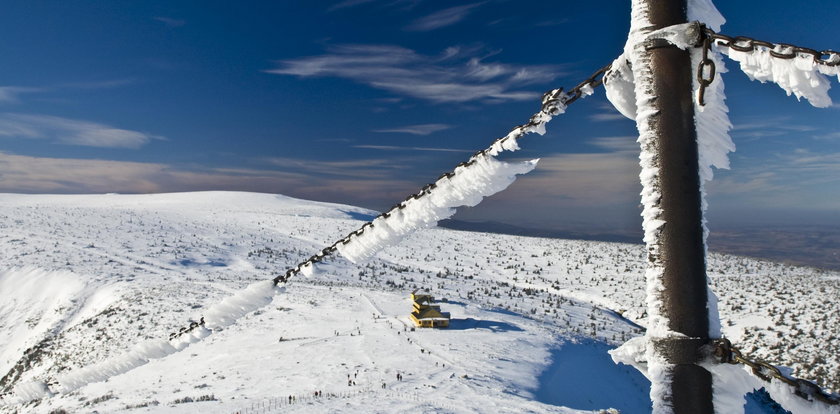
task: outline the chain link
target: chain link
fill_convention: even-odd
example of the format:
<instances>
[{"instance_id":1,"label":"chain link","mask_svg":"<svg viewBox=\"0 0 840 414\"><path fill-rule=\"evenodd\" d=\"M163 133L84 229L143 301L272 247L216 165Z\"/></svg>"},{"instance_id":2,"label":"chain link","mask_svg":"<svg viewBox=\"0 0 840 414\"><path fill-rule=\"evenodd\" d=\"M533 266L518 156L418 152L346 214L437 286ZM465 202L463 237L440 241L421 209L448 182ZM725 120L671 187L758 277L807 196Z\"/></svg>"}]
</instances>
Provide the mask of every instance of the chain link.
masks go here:
<instances>
[{"instance_id":1,"label":"chain link","mask_svg":"<svg viewBox=\"0 0 840 414\"><path fill-rule=\"evenodd\" d=\"M727 338L713 340L712 344L714 347L714 355L718 357L721 363L738 364L742 364L751 368L752 372L761 379L770 383L772 379L776 379L784 383L793 388L796 395L807 400L815 400L830 405L840 405L840 396L828 393L823 390L816 384L807 380L791 377L784 375L779 368L763 361L752 360L745 356L740 350L733 346Z\"/></svg>"},{"instance_id":2,"label":"chain link","mask_svg":"<svg viewBox=\"0 0 840 414\"><path fill-rule=\"evenodd\" d=\"M704 25L703 29L705 37L710 38L715 46L727 47L733 50L741 52L752 52L760 48L768 50L771 56L781 59L793 59L800 56L806 55L810 55L815 63L831 67L840 65L840 52L829 50L820 51L813 49L789 44L779 43L775 43L759 40L744 36L731 37L724 34L717 33Z\"/></svg>"},{"instance_id":3,"label":"chain link","mask_svg":"<svg viewBox=\"0 0 840 414\"><path fill-rule=\"evenodd\" d=\"M712 45L720 47L727 47L732 50L748 53L753 52L759 48L767 50L772 57L780 59L793 59L800 56L810 55L814 63L831 67L840 65L840 52L830 50L818 51L814 49L781 43L776 44L743 36L732 37L717 33L703 24L702 29L703 34L700 46L702 50L702 60L698 66L696 76L699 84L698 97L699 105L704 106L705 89L715 80L715 66L714 61L707 57Z\"/></svg>"},{"instance_id":4,"label":"chain link","mask_svg":"<svg viewBox=\"0 0 840 414\"><path fill-rule=\"evenodd\" d=\"M708 53L711 47L711 38L708 36L704 36L702 42L702 58L697 70L697 80L699 84L698 95L698 104L701 106L705 106L705 90L714 80L716 72L715 62L709 58Z\"/></svg>"},{"instance_id":5,"label":"chain link","mask_svg":"<svg viewBox=\"0 0 840 414\"><path fill-rule=\"evenodd\" d=\"M188 327L182 327L179 331L171 333L169 336L170 341L175 339L183 335L191 332L197 328L205 325L204 317L201 317L199 322L192 321Z\"/></svg>"}]
</instances>

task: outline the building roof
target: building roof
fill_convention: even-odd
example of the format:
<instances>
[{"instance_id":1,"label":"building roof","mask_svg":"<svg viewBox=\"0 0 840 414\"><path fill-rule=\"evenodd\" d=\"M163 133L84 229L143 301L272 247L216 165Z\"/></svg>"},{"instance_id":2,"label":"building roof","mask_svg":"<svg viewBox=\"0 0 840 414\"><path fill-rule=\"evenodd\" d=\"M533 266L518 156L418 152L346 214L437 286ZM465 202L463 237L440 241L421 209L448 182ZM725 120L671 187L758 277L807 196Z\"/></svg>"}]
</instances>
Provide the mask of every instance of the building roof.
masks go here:
<instances>
[{"instance_id":1,"label":"building roof","mask_svg":"<svg viewBox=\"0 0 840 414\"><path fill-rule=\"evenodd\" d=\"M438 309L432 308L427 308L419 311L412 312L412 316L419 320L450 320L450 313L446 312L442 312Z\"/></svg>"}]
</instances>

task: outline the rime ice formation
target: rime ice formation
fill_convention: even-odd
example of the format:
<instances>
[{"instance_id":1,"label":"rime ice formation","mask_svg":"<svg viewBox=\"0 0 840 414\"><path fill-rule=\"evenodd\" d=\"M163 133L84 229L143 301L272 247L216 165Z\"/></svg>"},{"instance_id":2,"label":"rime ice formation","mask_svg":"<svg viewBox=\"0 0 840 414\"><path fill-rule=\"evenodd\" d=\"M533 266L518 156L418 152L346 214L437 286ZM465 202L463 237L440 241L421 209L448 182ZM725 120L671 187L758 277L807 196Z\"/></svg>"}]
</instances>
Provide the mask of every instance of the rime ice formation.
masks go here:
<instances>
[{"instance_id":1,"label":"rime ice formation","mask_svg":"<svg viewBox=\"0 0 840 414\"><path fill-rule=\"evenodd\" d=\"M210 335L214 331L231 325L243 316L268 304L272 301L275 294L284 292L286 288L274 286L273 281L260 281L252 284L217 303L209 307L204 313L205 325L170 340L161 339L144 341L136 345L127 353L85 367L61 374L57 378L57 383L51 387L39 382L19 383L14 390L14 396L20 403L53 395L54 391L65 393L75 390L88 384L103 381L118 375L125 373L156 359L160 359L180 351Z\"/></svg>"},{"instance_id":2,"label":"rime ice formation","mask_svg":"<svg viewBox=\"0 0 840 414\"><path fill-rule=\"evenodd\" d=\"M453 215L456 207L477 205L483 198L505 189L515 180L516 175L529 172L536 167L537 160L519 163L510 163L499 161L489 155L483 155L476 158L473 164L456 168L451 178L444 177L436 182L436 186L423 197L407 200L404 204L404 208L392 210L387 217L383 216L376 218L362 234L351 238L347 244L339 243L337 247L342 256L355 263L366 260L385 247L399 243L403 238L417 229L427 227Z\"/></svg>"},{"instance_id":3,"label":"rime ice formation","mask_svg":"<svg viewBox=\"0 0 840 414\"><path fill-rule=\"evenodd\" d=\"M661 38L684 50L693 45L686 36L687 24L650 31L646 2L634 0L630 31L623 55L616 60L605 82L608 98L618 111L636 121L639 134L642 193L644 239L651 257L658 257L660 229L665 223L661 218L659 179L660 174L656 152L654 117L659 113L653 104L656 98L652 89L652 75L649 69L649 57L644 44L649 38ZM728 168L727 154L735 148L728 134L731 125L728 119L722 82L719 78L707 90L707 109L695 105L697 139L703 212L706 208L705 195L702 190L702 183L712 178L711 167ZM667 413L672 411L669 401L670 365L655 354L649 340L641 357L641 342L626 344L627 349L621 349L614 354L614 358L641 367L644 360L645 375L652 381L651 396L654 412ZM653 260L646 271L647 287L646 291L649 317L647 339L679 335L670 331L668 318L662 313L662 286L663 264L658 260ZM709 0L689 1L688 16L690 20L699 20L717 28L725 21ZM715 296L711 293L709 300L710 335L720 334L720 326ZM690 53L694 67L700 62L699 50L693 49ZM720 63L720 58L713 55L712 59ZM696 80L693 86L696 92L698 86ZM707 233L704 222L704 240Z\"/></svg>"},{"instance_id":4,"label":"rime ice formation","mask_svg":"<svg viewBox=\"0 0 840 414\"><path fill-rule=\"evenodd\" d=\"M791 59L781 59L772 57L769 48L758 46L751 52L738 51L724 46L717 46L717 48L731 59L739 63L742 71L752 80L756 80L762 83L769 82L775 83L785 91L788 96L793 95L798 99L804 98L815 107L823 108L831 106L832 102L828 94L831 85L827 77L836 76L840 81L840 66L829 66L816 63L811 55L800 54Z\"/></svg>"},{"instance_id":5,"label":"rime ice formation","mask_svg":"<svg viewBox=\"0 0 840 414\"><path fill-rule=\"evenodd\" d=\"M694 100L697 137L704 245L708 234L705 215L708 206L704 185L713 178L713 168L729 169L728 154L736 149L729 133L732 127L725 101L724 84L720 74L727 72L721 53L740 63L740 67L752 80L775 82L790 95L807 99L815 107L826 107L832 104L827 92L830 86L826 76L840 76L840 67L817 64L810 55L800 55L793 59L771 58L769 49L757 46L753 52L740 52L725 46L716 45L708 53L718 74L705 91L705 105L699 105L698 98ZM702 48L694 48L681 34L681 25L650 32L644 2L634 2L630 34L623 54L614 61L604 80L607 97L616 109L626 117L636 120L639 131L642 192L644 240L654 257L658 246L658 230L664 223L660 218L657 162L650 120L657 111L650 105L654 98L650 87L650 73L639 69L647 64L643 42L652 37L663 38L681 49L690 48L692 67L698 67L702 59ZM615 361L638 367L652 382L651 396L655 413L671 413L667 388L658 385L670 383L669 365L658 358L644 340L637 338L611 353ZM715 410L720 414L743 411L745 394L763 385L754 378L749 381L726 377L720 373L733 371L728 367L714 367ZM669 331L667 318L661 313L662 267L654 261L646 271L649 320L647 338L675 335ZM835 412L824 406L817 408L814 404L797 397L783 384L774 382L768 388L774 399L793 412ZM710 0L690 0L688 6L688 21L700 21L716 32L725 21ZM722 332L718 310L717 296L710 288L708 292L708 311L711 337L719 337ZM696 98L700 88L699 81L693 76L693 88Z\"/></svg>"},{"instance_id":6,"label":"rime ice formation","mask_svg":"<svg viewBox=\"0 0 840 414\"><path fill-rule=\"evenodd\" d=\"M342 256L355 263L369 259L384 247L398 243L405 237L420 228L428 227L455 214L457 207L478 205L484 198L503 190L513 183L517 175L528 173L535 168L538 160L515 163L499 161L494 157L505 151L516 151L520 148L516 140L529 133L546 134L545 126L553 117L564 113L566 109L561 89L549 91L543 98L543 108L530 119L529 123L515 128L504 137L497 140L487 149L472 157L469 164L459 166L450 174L444 176L422 192L420 197L410 197L405 202L373 220L361 233L355 233L336 246ZM581 97L589 96L595 91L588 83L580 89ZM301 267L305 275L312 275L313 263L306 263Z\"/></svg>"}]
</instances>

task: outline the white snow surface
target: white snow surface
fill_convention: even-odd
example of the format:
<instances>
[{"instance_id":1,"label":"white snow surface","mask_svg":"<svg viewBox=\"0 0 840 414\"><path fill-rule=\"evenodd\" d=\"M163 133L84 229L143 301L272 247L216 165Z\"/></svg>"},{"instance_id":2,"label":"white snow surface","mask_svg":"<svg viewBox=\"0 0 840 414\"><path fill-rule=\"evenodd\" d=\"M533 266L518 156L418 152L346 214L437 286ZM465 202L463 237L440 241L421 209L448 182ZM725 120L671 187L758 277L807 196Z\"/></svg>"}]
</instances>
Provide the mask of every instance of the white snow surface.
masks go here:
<instances>
[{"instance_id":1,"label":"white snow surface","mask_svg":"<svg viewBox=\"0 0 840 414\"><path fill-rule=\"evenodd\" d=\"M372 221L372 226L365 228L362 234L350 238L348 243L339 243L337 247L342 256L354 263L365 261L384 248L398 243L406 236L418 229L436 225L439 221L450 217L456 213L456 207L477 205L486 197L503 190L513 183L517 175L529 172L535 168L538 160L515 163L499 161L490 155L482 155L474 158L475 162L470 165L457 167L452 178L442 177L428 193L418 198L411 198L404 202L404 209L396 208L390 211L388 217L380 216Z\"/></svg>"},{"instance_id":2,"label":"white snow surface","mask_svg":"<svg viewBox=\"0 0 840 414\"><path fill-rule=\"evenodd\" d=\"M265 288L265 282L376 213L369 210L263 194L209 192L153 195L44 196L0 194L0 284L0 305L17 304L0 314L0 338L14 337L16 346L0 340L4 368L0 391L40 399L29 402L7 394L0 396L0 412L107 412L232 413L252 409L257 412L586 412L613 407L629 413L650 412L647 381L633 368L612 363L607 350L642 334L645 317L644 248L634 245L518 237L429 228L411 235L399 246L391 246L361 267L340 258L323 264L312 279L293 278L282 293ZM725 335L751 355L791 366L797 376L840 382L840 362L828 351L840 345L840 274L712 254L709 261L711 279L720 293ZM454 320L448 330L408 330L409 294L415 287L431 290ZM169 342L169 334L205 315L206 327ZM207 317L215 311L242 315L233 323ZM323 398L311 397L316 389L324 392ZM357 385L347 386L348 374Z\"/></svg>"}]
</instances>

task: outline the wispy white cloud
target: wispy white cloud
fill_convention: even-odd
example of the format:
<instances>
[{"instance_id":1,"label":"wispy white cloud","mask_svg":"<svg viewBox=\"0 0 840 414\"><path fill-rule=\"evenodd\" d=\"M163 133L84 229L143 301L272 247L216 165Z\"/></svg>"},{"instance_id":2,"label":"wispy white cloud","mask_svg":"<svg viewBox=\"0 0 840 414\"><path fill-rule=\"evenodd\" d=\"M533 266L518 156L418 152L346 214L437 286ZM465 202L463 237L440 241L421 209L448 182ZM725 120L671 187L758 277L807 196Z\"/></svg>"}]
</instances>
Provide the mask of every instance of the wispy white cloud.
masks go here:
<instances>
[{"instance_id":1,"label":"wispy white cloud","mask_svg":"<svg viewBox=\"0 0 840 414\"><path fill-rule=\"evenodd\" d=\"M52 85L35 87L21 86L0 86L0 104L16 104L21 102L21 96L29 94L46 94L68 89L102 89L119 87L134 83L135 79L114 79L110 80L75 82L69 82Z\"/></svg>"},{"instance_id":2,"label":"wispy white cloud","mask_svg":"<svg viewBox=\"0 0 840 414\"><path fill-rule=\"evenodd\" d=\"M797 149L791 153L782 155L780 158L788 163L784 166L791 170L802 172L840 172L840 152L821 152L817 153L807 149ZM833 180L840 183L840 175L836 175Z\"/></svg>"},{"instance_id":3,"label":"wispy white cloud","mask_svg":"<svg viewBox=\"0 0 840 414\"><path fill-rule=\"evenodd\" d=\"M327 177L339 177L361 179L374 179L393 175L393 171L398 171L402 166L401 160L381 158L372 158L353 160L341 160L333 161L278 157L263 159L267 164L285 171L294 171L304 173L310 176Z\"/></svg>"},{"instance_id":4,"label":"wispy white cloud","mask_svg":"<svg viewBox=\"0 0 840 414\"><path fill-rule=\"evenodd\" d=\"M405 151L419 151L442 152L472 153L476 151L470 150L443 148L419 147L389 146L387 145L357 145L353 148L368 149L382 150Z\"/></svg>"},{"instance_id":5,"label":"wispy white cloud","mask_svg":"<svg viewBox=\"0 0 840 414\"><path fill-rule=\"evenodd\" d=\"M186 24L185 20L162 16L158 16L153 18L153 19L163 23L167 26L171 28L180 27Z\"/></svg>"},{"instance_id":6,"label":"wispy white cloud","mask_svg":"<svg viewBox=\"0 0 840 414\"><path fill-rule=\"evenodd\" d=\"M0 152L0 191L7 192L42 193L135 192L155 192L160 189L158 181L166 167L159 164L152 164L98 160L48 158L16 155Z\"/></svg>"},{"instance_id":7,"label":"wispy white cloud","mask_svg":"<svg viewBox=\"0 0 840 414\"><path fill-rule=\"evenodd\" d=\"M557 66L541 65L520 65L497 63L487 63L475 54L479 52L476 48L466 49L454 47L447 48L440 56L425 56L403 47L387 45L346 45L330 47L325 55L278 61L276 67L265 72L274 74L307 77L337 77L349 79L397 94L437 102L464 102L480 100L494 102L528 100L540 97L539 93L519 89L526 85L550 81L562 74Z\"/></svg>"},{"instance_id":8,"label":"wispy white cloud","mask_svg":"<svg viewBox=\"0 0 840 414\"><path fill-rule=\"evenodd\" d=\"M301 173L271 170L227 169L188 169L166 164L90 159L40 157L26 156L0 152L0 192L39 193L150 193L207 190L233 190L270 192L306 186L313 183L312 179Z\"/></svg>"},{"instance_id":9,"label":"wispy white cloud","mask_svg":"<svg viewBox=\"0 0 840 414\"><path fill-rule=\"evenodd\" d=\"M588 118L593 121L600 122L613 121L626 120L627 118L621 114L616 112L617 113L599 113L591 115Z\"/></svg>"},{"instance_id":10,"label":"wispy white cloud","mask_svg":"<svg viewBox=\"0 0 840 414\"><path fill-rule=\"evenodd\" d=\"M141 132L117 128L105 124L71 119L47 115L5 113L0 115L0 137L43 139L51 139L62 144L85 146L119 148L139 148L153 139L164 139L161 137Z\"/></svg>"},{"instance_id":11,"label":"wispy white cloud","mask_svg":"<svg viewBox=\"0 0 840 414\"><path fill-rule=\"evenodd\" d=\"M619 136L615 137L598 137L587 140L590 144L610 152L623 153L630 152L634 154L638 154L640 150L639 145L636 141L638 137L634 136Z\"/></svg>"},{"instance_id":12,"label":"wispy white cloud","mask_svg":"<svg viewBox=\"0 0 840 414\"><path fill-rule=\"evenodd\" d=\"M8 86L0 87L0 103L16 103L20 102L20 95L30 93L34 93L43 91L43 88L24 87Z\"/></svg>"},{"instance_id":13,"label":"wispy white cloud","mask_svg":"<svg viewBox=\"0 0 840 414\"><path fill-rule=\"evenodd\" d=\"M112 79L93 81L68 82L58 85L62 88L85 89L107 89L116 88L133 84L136 82L136 79L130 78L124 78L122 79Z\"/></svg>"},{"instance_id":14,"label":"wispy white cloud","mask_svg":"<svg viewBox=\"0 0 840 414\"><path fill-rule=\"evenodd\" d=\"M309 170L301 169L302 164L260 169L236 168L189 168L166 164L87 159L41 157L25 156L0 152L0 192L27 193L152 193L209 190L230 190L278 193L315 200L336 201L366 205L377 203L383 205L403 198L413 190L416 184L381 173L360 179L359 175L347 174L325 174L331 171L358 171L366 169L364 161L349 164L308 162ZM379 161L371 161L375 166Z\"/></svg>"},{"instance_id":15,"label":"wispy white cloud","mask_svg":"<svg viewBox=\"0 0 840 414\"><path fill-rule=\"evenodd\" d=\"M424 0L344 0L336 3L328 8L326 12L333 12L339 10L375 3L381 7L403 11L410 11Z\"/></svg>"},{"instance_id":16,"label":"wispy white cloud","mask_svg":"<svg viewBox=\"0 0 840 414\"><path fill-rule=\"evenodd\" d=\"M819 129L813 125L797 124L789 118L777 118L775 119L760 119L750 122L742 122L734 123L732 133L733 137L740 138L762 138L780 136L795 133L807 133L816 131Z\"/></svg>"},{"instance_id":17,"label":"wispy white cloud","mask_svg":"<svg viewBox=\"0 0 840 414\"><path fill-rule=\"evenodd\" d=\"M769 206L796 212L809 209L824 210L840 208L840 191L834 190L840 187L840 151L815 152L808 149L801 148L795 150L771 154L766 156L752 158L737 158L733 160L733 170L723 172L707 185L712 205L721 204L729 206L737 205L743 208L750 206L765 208Z\"/></svg>"},{"instance_id":18,"label":"wispy white cloud","mask_svg":"<svg viewBox=\"0 0 840 414\"><path fill-rule=\"evenodd\" d=\"M373 130L373 132L386 133L402 133L425 136L440 131L452 128L452 125L442 124L421 124L417 125L411 125L394 128Z\"/></svg>"},{"instance_id":19,"label":"wispy white cloud","mask_svg":"<svg viewBox=\"0 0 840 414\"><path fill-rule=\"evenodd\" d=\"M483 4L483 3L475 3L447 8L418 19L408 25L405 29L411 31L429 31L456 24L462 20L475 9Z\"/></svg>"},{"instance_id":20,"label":"wispy white cloud","mask_svg":"<svg viewBox=\"0 0 840 414\"><path fill-rule=\"evenodd\" d=\"M759 194L777 194L788 189L778 182L778 173L771 171L739 171L739 173L725 177L717 178L707 185L708 190L712 196L721 195L734 196L732 195Z\"/></svg>"},{"instance_id":21,"label":"wispy white cloud","mask_svg":"<svg viewBox=\"0 0 840 414\"><path fill-rule=\"evenodd\" d=\"M600 112L590 115L588 118L593 121L598 122L606 122L613 121L624 120L628 119L616 110L610 103L599 104Z\"/></svg>"},{"instance_id":22,"label":"wispy white cloud","mask_svg":"<svg viewBox=\"0 0 840 414\"><path fill-rule=\"evenodd\" d=\"M522 225L545 227L560 225L567 226L581 222L596 223L601 226L623 222L639 217L633 208L638 205L640 192L638 155L631 152L608 152L604 153L583 153L555 154L541 159L535 171L520 177L505 191L495 195L474 209L458 213L463 217L475 220L497 220L501 217L511 217L511 211L515 212L516 219Z\"/></svg>"},{"instance_id":23,"label":"wispy white cloud","mask_svg":"<svg viewBox=\"0 0 840 414\"><path fill-rule=\"evenodd\" d=\"M337 3L327 9L328 12L330 12L342 9L349 8L357 6L375 1L376 0L345 0Z\"/></svg>"},{"instance_id":24,"label":"wispy white cloud","mask_svg":"<svg viewBox=\"0 0 840 414\"><path fill-rule=\"evenodd\" d=\"M830 132L830 133L814 135L813 138L819 140L828 140L826 141L835 140L840 140L840 131L835 131L837 132Z\"/></svg>"}]
</instances>

